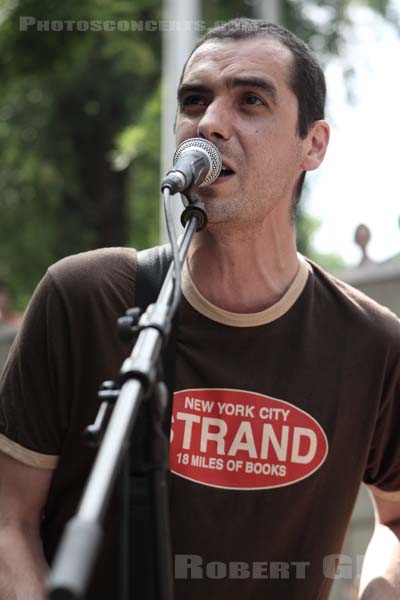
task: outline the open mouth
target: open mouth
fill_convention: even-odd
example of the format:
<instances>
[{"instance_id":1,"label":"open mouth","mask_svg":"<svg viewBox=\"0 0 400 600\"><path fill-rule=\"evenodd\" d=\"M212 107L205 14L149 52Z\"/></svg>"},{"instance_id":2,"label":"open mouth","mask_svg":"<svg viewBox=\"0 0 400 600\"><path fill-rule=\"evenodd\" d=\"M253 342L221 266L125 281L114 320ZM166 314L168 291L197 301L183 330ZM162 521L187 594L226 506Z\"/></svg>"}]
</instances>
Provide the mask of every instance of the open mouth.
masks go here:
<instances>
[{"instance_id":1,"label":"open mouth","mask_svg":"<svg viewBox=\"0 0 400 600\"><path fill-rule=\"evenodd\" d=\"M230 175L234 174L234 171L228 167L225 167L223 166L220 173L219 178L226 177Z\"/></svg>"},{"instance_id":2,"label":"open mouth","mask_svg":"<svg viewBox=\"0 0 400 600\"><path fill-rule=\"evenodd\" d=\"M217 182L230 177L231 176L235 174L235 171L223 161L221 171L216 181Z\"/></svg>"}]
</instances>

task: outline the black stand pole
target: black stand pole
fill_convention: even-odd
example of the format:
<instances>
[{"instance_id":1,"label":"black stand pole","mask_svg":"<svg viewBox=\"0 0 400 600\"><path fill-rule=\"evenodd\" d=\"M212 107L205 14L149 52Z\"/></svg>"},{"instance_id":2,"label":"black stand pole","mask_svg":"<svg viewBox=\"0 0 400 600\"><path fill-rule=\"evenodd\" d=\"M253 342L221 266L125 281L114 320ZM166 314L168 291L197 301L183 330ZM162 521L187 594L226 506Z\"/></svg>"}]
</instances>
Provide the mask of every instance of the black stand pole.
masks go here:
<instances>
[{"instance_id":1,"label":"black stand pole","mask_svg":"<svg viewBox=\"0 0 400 600\"><path fill-rule=\"evenodd\" d=\"M129 445L130 436L143 398L157 400L165 404L165 394L162 383L158 381L158 364L163 344L170 332L173 315L170 310L174 291L173 274L175 268L171 265L155 304L149 306L140 319L138 325L140 332L132 353L123 363L119 380L121 387L119 393L114 389L102 389L107 402L116 401L76 516L69 521L59 546L49 578L47 588L51 600L77 600L84 595L102 539L102 523L119 468ZM157 529L157 566L158 578L157 591L160 600L173 600L172 562L170 548L168 500L166 479L167 459L162 455L152 477L155 522ZM192 197L182 216L185 229L179 248L179 261L183 265L194 233L205 226L207 219L202 203L197 199ZM90 429L100 432L108 407L102 402L95 424ZM159 406L155 409L161 414L163 408ZM155 447L155 454L160 453L160 448Z\"/></svg>"}]
</instances>

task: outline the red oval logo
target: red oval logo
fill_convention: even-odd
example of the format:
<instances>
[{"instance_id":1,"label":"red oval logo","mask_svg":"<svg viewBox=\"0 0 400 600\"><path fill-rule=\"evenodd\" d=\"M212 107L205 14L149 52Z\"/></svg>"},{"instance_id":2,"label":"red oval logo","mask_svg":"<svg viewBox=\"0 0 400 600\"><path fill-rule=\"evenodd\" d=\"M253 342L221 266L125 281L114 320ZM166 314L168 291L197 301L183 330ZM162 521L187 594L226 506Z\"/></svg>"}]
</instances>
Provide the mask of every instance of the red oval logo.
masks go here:
<instances>
[{"instance_id":1,"label":"red oval logo","mask_svg":"<svg viewBox=\"0 0 400 600\"><path fill-rule=\"evenodd\" d=\"M175 474L201 484L228 489L264 489L285 486L301 480L311 475L323 464L328 452L328 443L324 431L313 417L290 403L253 392L225 389L193 389L175 392L174 396L170 451L170 469Z\"/></svg>"}]
</instances>

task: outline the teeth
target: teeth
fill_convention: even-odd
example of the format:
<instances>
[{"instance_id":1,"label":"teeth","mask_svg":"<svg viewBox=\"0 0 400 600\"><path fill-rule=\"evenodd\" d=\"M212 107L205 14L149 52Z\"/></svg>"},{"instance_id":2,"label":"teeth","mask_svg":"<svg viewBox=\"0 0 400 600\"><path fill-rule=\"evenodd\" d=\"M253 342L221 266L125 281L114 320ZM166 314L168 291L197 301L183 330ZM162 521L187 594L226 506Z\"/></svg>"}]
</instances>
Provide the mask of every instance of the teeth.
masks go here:
<instances>
[{"instance_id":1,"label":"teeth","mask_svg":"<svg viewBox=\"0 0 400 600\"><path fill-rule=\"evenodd\" d=\"M233 172L229 167L224 166L222 166L220 173L220 177L226 176L234 173Z\"/></svg>"}]
</instances>

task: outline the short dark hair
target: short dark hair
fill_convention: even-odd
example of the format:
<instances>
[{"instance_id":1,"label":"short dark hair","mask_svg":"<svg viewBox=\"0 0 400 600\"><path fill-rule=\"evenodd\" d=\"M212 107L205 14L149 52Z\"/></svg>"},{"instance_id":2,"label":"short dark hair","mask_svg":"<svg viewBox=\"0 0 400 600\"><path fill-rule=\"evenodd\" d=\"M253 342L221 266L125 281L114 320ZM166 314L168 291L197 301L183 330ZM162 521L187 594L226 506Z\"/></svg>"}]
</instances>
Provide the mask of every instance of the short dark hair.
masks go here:
<instances>
[{"instance_id":1,"label":"short dark hair","mask_svg":"<svg viewBox=\"0 0 400 600\"><path fill-rule=\"evenodd\" d=\"M187 64L193 54L201 45L210 40L223 40L228 39L241 40L262 37L276 40L289 49L293 57L293 63L288 84L298 100L298 134L303 139L307 136L310 126L316 121L325 117L326 86L325 77L321 66L307 45L301 39L285 28L261 19L236 18L209 30L199 39L184 66L181 77L182 81ZM298 182L296 193L297 200L299 200L305 177L304 171Z\"/></svg>"}]
</instances>

